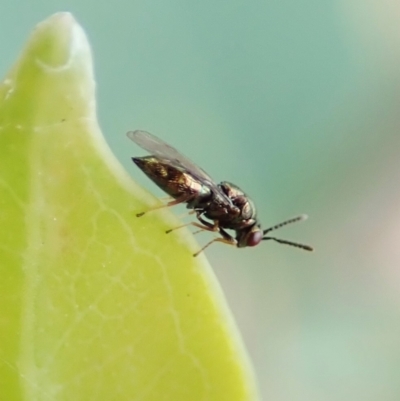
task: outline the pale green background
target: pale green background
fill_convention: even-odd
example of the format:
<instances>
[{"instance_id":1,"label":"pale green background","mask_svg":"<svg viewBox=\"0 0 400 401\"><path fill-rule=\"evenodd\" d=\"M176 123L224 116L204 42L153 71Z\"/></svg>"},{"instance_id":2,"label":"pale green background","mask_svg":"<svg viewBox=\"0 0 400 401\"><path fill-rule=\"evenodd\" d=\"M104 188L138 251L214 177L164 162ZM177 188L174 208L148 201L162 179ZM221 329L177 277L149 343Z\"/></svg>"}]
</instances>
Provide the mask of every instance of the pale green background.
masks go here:
<instances>
[{"instance_id":1,"label":"pale green background","mask_svg":"<svg viewBox=\"0 0 400 401\"><path fill-rule=\"evenodd\" d=\"M400 5L387 0L211 1L44 1L26 1L0 2L1 74L6 73L34 25L56 11L71 11L85 28L93 46L98 87L98 107L100 123L112 148L129 171L155 194L161 194L130 163L129 156L143 153L125 138L127 129L147 129L176 146L208 171L217 180L232 180L250 193L258 205L261 220L267 225L306 211L311 217L308 222L280 231L279 236L315 245L317 252L313 254L267 242L257 248L240 250L221 245L212 246L207 253L231 305L255 367L264 400L285 401L398 401L400 397L400 79ZM198 239L204 244L210 235L202 234Z\"/></svg>"}]
</instances>

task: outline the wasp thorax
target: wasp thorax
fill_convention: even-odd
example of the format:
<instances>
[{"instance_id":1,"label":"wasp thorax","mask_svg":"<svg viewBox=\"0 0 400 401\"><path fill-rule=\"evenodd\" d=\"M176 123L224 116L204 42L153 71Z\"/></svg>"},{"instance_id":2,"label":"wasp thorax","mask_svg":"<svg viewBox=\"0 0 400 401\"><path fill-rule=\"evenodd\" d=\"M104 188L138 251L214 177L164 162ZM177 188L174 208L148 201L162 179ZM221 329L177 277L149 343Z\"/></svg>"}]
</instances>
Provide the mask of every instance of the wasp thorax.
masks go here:
<instances>
[{"instance_id":1,"label":"wasp thorax","mask_svg":"<svg viewBox=\"0 0 400 401\"><path fill-rule=\"evenodd\" d=\"M233 200L247 195L237 186L236 185L226 181L224 181L219 184L219 186L228 197Z\"/></svg>"},{"instance_id":2,"label":"wasp thorax","mask_svg":"<svg viewBox=\"0 0 400 401\"><path fill-rule=\"evenodd\" d=\"M254 204L244 192L237 186L229 182L223 181L219 185L223 192L227 195L234 205L240 209L240 216L243 221L257 218L256 217L256 209Z\"/></svg>"}]
</instances>

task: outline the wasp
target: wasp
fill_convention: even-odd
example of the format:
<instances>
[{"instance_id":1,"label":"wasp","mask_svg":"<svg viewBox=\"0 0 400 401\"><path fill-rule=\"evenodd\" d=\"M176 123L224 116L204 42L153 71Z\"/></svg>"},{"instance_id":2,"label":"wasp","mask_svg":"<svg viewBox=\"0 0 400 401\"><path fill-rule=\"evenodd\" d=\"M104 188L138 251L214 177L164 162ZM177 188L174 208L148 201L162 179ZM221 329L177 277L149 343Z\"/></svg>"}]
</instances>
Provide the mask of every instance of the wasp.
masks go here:
<instances>
[{"instance_id":1,"label":"wasp","mask_svg":"<svg viewBox=\"0 0 400 401\"><path fill-rule=\"evenodd\" d=\"M262 240L272 240L279 243L293 246L309 251L314 250L310 246L266 235L286 225L306 219L307 215L300 215L263 230L257 216L256 208L253 202L238 186L226 181L216 184L212 178L203 170L174 148L155 136L145 131L136 130L127 133L128 138L151 154L147 157L131 157L134 163L160 188L172 198L169 202L137 214L139 218L149 211L185 203L191 214L195 214L198 222L192 222L165 231L169 233L176 229L190 225L200 228L199 232L204 230L218 233L220 236L211 240L197 252L193 256L197 255L214 242L220 242L241 248L258 245ZM234 231L233 236L227 231Z\"/></svg>"}]
</instances>

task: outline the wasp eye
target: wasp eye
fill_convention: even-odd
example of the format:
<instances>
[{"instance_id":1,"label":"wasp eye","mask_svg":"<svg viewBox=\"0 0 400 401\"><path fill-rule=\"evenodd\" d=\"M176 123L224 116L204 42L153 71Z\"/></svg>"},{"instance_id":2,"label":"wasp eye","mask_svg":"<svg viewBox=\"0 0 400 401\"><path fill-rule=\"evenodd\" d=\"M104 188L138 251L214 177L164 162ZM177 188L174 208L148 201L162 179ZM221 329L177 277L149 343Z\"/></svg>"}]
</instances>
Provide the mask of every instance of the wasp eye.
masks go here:
<instances>
[{"instance_id":1,"label":"wasp eye","mask_svg":"<svg viewBox=\"0 0 400 401\"><path fill-rule=\"evenodd\" d=\"M247 239L247 246L254 246L258 245L261 241L263 236L263 233L260 231L254 231L250 233Z\"/></svg>"}]
</instances>

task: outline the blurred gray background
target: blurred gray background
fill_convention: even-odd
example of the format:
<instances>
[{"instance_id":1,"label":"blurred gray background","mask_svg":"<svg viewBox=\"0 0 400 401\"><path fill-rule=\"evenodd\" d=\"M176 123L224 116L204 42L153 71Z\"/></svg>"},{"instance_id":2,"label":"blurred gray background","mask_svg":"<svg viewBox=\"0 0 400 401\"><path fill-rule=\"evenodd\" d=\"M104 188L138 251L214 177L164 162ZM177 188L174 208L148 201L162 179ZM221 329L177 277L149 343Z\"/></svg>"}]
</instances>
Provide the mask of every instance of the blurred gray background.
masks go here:
<instances>
[{"instance_id":1,"label":"blurred gray background","mask_svg":"<svg viewBox=\"0 0 400 401\"><path fill-rule=\"evenodd\" d=\"M210 1L177 0L163 1L125 0L109 2L83 0L1 1L0 26L1 48L0 69L3 76L15 60L34 25L56 11L71 11L86 30L93 47L98 88L98 113L101 126L112 149L135 178L156 194L161 193L131 165L130 156L138 154L138 149L126 141L125 132L131 129L146 129L172 144L199 164L217 180L229 180L243 187L257 203L262 224L268 226L299 213L309 213L308 222L281 229L279 236L313 245L318 250L313 254L267 241L256 248L240 250L219 244L208 248L207 253L232 308L254 365L264 400L285 401L398 401L400 397L400 94L400 4L388 0ZM201 233L198 240L204 244L209 237Z\"/></svg>"}]
</instances>

